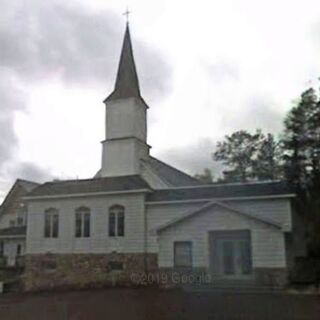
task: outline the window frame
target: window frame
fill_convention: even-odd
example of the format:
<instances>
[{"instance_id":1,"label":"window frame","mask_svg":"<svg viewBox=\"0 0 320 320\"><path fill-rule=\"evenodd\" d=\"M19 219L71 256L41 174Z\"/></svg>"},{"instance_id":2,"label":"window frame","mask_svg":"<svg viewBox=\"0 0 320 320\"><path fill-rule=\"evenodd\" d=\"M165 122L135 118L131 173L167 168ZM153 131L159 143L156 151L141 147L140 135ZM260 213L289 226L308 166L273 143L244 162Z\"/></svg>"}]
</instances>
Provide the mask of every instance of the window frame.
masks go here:
<instances>
[{"instance_id":1,"label":"window frame","mask_svg":"<svg viewBox=\"0 0 320 320\"><path fill-rule=\"evenodd\" d=\"M0 240L0 258L4 257L4 245L5 241L4 240Z\"/></svg>"},{"instance_id":2,"label":"window frame","mask_svg":"<svg viewBox=\"0 0 320 320\"><path fill-rule=\"evenodd\" d=\"M55 208L50 208L45 210L44 215L44 238L58 238L59 236L59 210Z\"/></svg>"},{"instance_id":3,"label":"window frame","mask_svg":"<svg viewBox=\"0 0 320 320\"><path fill-rule=\"evenodd\" d=\"M24 218L20 216L18 216L17 219L17 224L16 222L17 226L24 226Z\"/></svg>"},{"instance_id":4,"label":"window frame","mask_svg":"<svg viewBox=\"0 0 320 320\"><path fill-rule=\"evenodd\" d=\"M22 255L22 244L18 243L20 244L17 244L16 251L16 256L18 257Z\"/></svg>"},{"instance_id":5,"label":"window frame","mask_svg":"<svg viewBox=\"0 0 320 320\"><path fill-rule=\"evenodd\" d=\"M75 238L90 238L91 234L91 209L85 206L82 206L75 209L75 230L74 234ZM80 225L77 224L79 223Z\"/></svg>"},{"instance_id":6,"label":"window frame","mask_svg":"<svg viewBox=\"0 0 320 320\"><path fill-rule=\"evenodd\" d=\"M188 240L184 240L182 241L174 241L173 246L173 253L174 267L177 268L188 269L193 267L193 245L192 241ZM188 245L189 247L189 258L190 262L187 266L187 264L182 264L177 262L177 252L178 248L176 248L180 245Z\"/></svg>"},{"instance_id":7,"label":"window frame","mask_svg":"<svg viewBox=\"0 0 320 320\"><path fill-rule=\"evenodd\" d=\"M125 235L125 207L122 205L116 204L109 207L108 218L108 236L111 237L124 237Z\"/></svg>"}]
</instances>

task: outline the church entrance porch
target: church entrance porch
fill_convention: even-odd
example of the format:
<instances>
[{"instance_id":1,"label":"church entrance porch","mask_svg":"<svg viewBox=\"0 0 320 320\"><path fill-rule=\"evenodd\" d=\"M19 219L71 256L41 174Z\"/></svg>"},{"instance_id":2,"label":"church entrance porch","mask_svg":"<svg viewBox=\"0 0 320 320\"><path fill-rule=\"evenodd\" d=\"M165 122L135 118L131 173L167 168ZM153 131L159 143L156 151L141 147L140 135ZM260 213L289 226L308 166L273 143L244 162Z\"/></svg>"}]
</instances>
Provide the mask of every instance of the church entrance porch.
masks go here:
<instances>
[{"instance_id":1,"label":"church entrance porch","mask_svg":"<svg viewBox=\"0 0 320 320\"><path fill-rule=\"evenodd\" d=\"M250 230L236 230L234 231L215 231L209 232L209 253L210 271L213 281L216 279L242 279L247 280L252 279L252 265L251 242Z\"/></svg>"},{"instance_id":2,"label":"church entrance porch","mask_svg":"<svg viewBox=\"0 0 320 320\"><path fill-rule=\"evenodd\" d=\"M287 271L284 241L284 234L281 227L259 218L257 218L257 214L243 213L223 204L212 203L190 213L179 220L175 220L170 224L158 229L159 253L159 267L167 271L197 275L199 270L206 273L205 285L220 287L229 286L237 287L241 286L283 287L287 282ZM202 285L203 278L199 277Z\"/></svg>"}]
</instances>

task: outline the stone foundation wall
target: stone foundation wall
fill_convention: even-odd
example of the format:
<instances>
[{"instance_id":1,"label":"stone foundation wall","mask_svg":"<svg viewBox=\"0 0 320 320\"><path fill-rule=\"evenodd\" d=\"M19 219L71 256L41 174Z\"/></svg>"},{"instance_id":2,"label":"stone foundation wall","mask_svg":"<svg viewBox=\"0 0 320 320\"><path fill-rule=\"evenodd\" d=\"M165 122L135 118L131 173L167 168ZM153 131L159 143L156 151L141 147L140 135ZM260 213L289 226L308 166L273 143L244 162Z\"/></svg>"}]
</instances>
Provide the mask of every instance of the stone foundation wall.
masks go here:
<instances>
[{"instance_id":1,"label":"stone foundation wall","mask_svg":"<svg viewBox=\"0 0 320 320\"><path fill-rule=\"evenodd\" d=\"M111 286L129 286L141 284L133 281L133 274L154 273L158 269L157 254L150 254L137 253L133 254L50 254L28 255L25 258L25 272L22 278L25 291L35 291L53 289L70 289Z\"/></svg>"},{"instance_id":2,"label":"stone foundation wall","mask_svg":"<svg viewBox=\"0 0 320 320\"><path fill-rule=\"evenodd\" d=\"M141 253L129 254L115 254L49 254L29 255L25 256L25 271L22 277L23 286L26 291L35 291L55 289L68 289L95 288L111 286L157 286L165 288L186 285L216 285L223 285L224 281L227 285L229 282L220 278L212 278L207 268L180 269L174 268L158 268L157 254L145 254ZM255 268L251 283L257 286L284 287L288 282L287 270L283 268Z\"/></svg>"}]
</instances>

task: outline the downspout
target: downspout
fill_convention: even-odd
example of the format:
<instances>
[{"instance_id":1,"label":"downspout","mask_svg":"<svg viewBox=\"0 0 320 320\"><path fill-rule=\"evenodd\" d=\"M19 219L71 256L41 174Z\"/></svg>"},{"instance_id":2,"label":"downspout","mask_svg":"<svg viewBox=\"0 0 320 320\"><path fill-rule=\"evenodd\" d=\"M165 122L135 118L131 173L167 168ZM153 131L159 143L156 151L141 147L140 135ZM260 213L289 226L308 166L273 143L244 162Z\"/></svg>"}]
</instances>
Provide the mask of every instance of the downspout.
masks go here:
<instances>
[{"instance_id":1,"label":"downspout","mask_svg":"<svg viewBox=\"0 0 320 320\"><path fill-rule=\"evenodd\" d=\"M144 194L144 199L143 197L144 203L144 239L144 249L143 247L144 253L144 271L147 275L148 269L148 256L147 258L148 244L147 231L148 227L147 214L146 197L146 194Z\"/></svg>"}]
</instances>

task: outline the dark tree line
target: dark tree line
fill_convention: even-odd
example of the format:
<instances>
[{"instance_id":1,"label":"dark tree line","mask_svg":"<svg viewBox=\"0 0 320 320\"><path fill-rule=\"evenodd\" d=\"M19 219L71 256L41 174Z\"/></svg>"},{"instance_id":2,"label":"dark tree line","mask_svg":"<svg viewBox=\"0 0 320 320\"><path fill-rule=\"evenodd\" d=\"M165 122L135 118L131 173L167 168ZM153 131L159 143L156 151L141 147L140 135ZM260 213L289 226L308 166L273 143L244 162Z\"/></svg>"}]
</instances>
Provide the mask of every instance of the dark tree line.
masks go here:
<instances>
[{"instance_id":1,"label":"dark tree line","mask_svg":"<svg viewBox=\"0 0 320 320\"><path fill-rule=\"evenodd\" d=\"M225 136L224 140L217 143L217 148L212 158L216 161L221 161L226 168L223 172L223 181L237 181L242 182L258 180L270 180L285 179L294 187L296 192L307 198L314 197L320 186L320 99L315 90L312 87L301 94L300 98L296 105L289 112L284 121L284 130L278 139L271 133L264 134L259 128L253 134L243 130L235 132L230 135Z\"/></svg>"},{"instance_id":2,"label":"dark tree line","mask_svg":"<svg viewBox=\"0 0 320 320\"><path fill-rule=\"evenodd\" d=\"M281 169L281 160L280 143L275 140L274 136L270 133L266 135L259 130L252 134L246 131L242 130L225 137L225 140L217 143L217 149L212 158L217 161L221 161L228 168L223 171L223 181L228 182L245 182L255 180L273 180L282 178L283 173Z\"/></svg>"},{"instance_id":3,"label":"dark tree line","mask_svg":"<svg viewBox=\"0 0 320 320\"><path fill-rule=\"evenodd\" d=\"M238 131L226 136L223 140L217 143L216 150L213 155L213 160L222 162L225 168L221 182L239 182L269 180L285 180L294 190L297 195L296 203L299 211L303 216L307 224L310 243L309 247L311 254L320 255L320 99L319 94L315 89L311 88L302 93L299 99L284 119L284 129L281 135L276 138L272 133L264 133L260 130L250 133L244 130Z\"/></svg>"}]
</instances>

